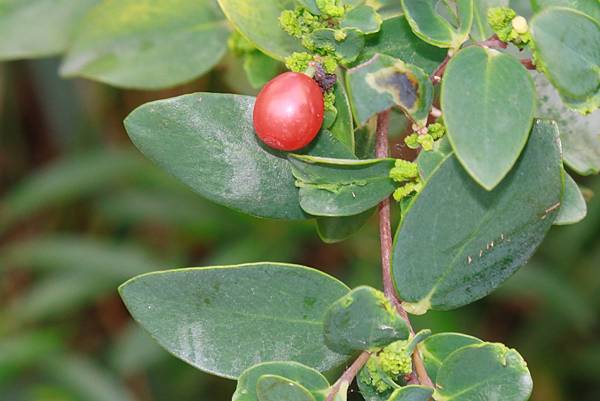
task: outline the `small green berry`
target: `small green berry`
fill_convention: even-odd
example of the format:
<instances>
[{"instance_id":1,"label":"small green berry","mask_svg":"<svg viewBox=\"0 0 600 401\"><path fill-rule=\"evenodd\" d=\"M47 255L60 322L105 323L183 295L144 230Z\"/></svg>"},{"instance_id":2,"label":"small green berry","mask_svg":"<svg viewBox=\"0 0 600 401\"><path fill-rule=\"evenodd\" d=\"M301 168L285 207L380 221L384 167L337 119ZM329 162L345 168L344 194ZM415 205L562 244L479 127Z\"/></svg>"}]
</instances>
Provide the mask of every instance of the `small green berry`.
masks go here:
<instances>
[{"instance_id":1,"label":"small green berry","mask_svg":"<svg viewBox=\"0 0 600 401\"><path fill-rule=\"evenodd\" d=\"M512 21L511 23L514 30L519 34L524 34L528 32L529 28L527 20L524 17L520 16L516 16Z\"/></svg>"}]
</instances>

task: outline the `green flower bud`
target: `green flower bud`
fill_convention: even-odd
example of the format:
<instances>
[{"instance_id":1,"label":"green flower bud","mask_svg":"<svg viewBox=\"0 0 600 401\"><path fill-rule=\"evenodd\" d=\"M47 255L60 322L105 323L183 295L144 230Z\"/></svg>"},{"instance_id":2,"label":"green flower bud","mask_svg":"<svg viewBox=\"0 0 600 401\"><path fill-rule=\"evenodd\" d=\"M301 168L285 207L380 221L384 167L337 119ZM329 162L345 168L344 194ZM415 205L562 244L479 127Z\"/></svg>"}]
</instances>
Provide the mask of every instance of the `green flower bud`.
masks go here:
<instances>
[{"instance_id":1,"label":"green flower bud","mask_svg":"<svg viewBox=\"0 0 600 401\"><path fill-rule=\"evenodd\" d=\"M409 182L396 189L393 194L393 198L398 202L402 201L405 198L413 194L414 193L418 193L422 188L422 182Z\"/></svg>"},{"instance_id":2,"label":"green flower bud","mask_svg":"<svg viewBox=\"0 0 600 401\"><path fill-rule=\"evenodd\" d=\"M390 170L390 178L397 182L401 183L407 181L415 179L419 177L418 167L415 163L400 159L395 161L395 167Z\"/></svg>"},{"instance_id":3,"label":"green flower bud","mask_svg":"<svg viewBox=\"0 0 600 401\"><path fill-rule=\"evenodd\" d=\"M333 92L326 92L324 95L324 109L333 111L336 110L335 105L335 96Z\"/></svg>"},{"instance_id":4,"label":"green flower bud","mask_svg":"<svg viewBox=\"0 0 600 401\"><path fill-rule=\"evenodd\" d=\"M418 136L420 136L416 133L412 133L412 134L405 137L404 141L407 146L412 149L416 149L420 147L420 145L418 142Z\"/></svg>"},{"instance_id":5,"label":"green flower bud","mask_svg":"<svg viewBox=\"0 0 600 401\"><path fill-rule=\"evenodd\" d=\"M310 54L305 52L295 52L289 56L285 60L285 64L288 69L294 72L302 72L306 71L309 66L309 63L313 61L314 57Z\"/></svg>"},{"instance_id":6,"label":"green flower bud","mask_svg":"<svg viewBox=\"0 0 600 401\"><path fill-rule=\"evenodd\" d=\"M443 124L439 123L433 123L428 126L428 134L436 141L440 139L445 135L446 131L446 130Z\"/></svg>"},{"instance_id":7,"label":"green flower bud","mask_svg":"<svg viewBox=\"0 0 600 401\"><path fill-rule=\"evenodd\" d=\"M327 55L329 56L325 56L321 58L321 63L326 73L332 74L335 73L338 65L336 58L332 56Z\"/></svg>"},{"instance_id":8,"label":"green flower bud","mask_svg":"<svg viewBox=\"0 0 600 401\"><path fill-rule=\"evenodd\" d=\"M383 372L393 378L397 378L412 372L412 361L411 357L407 351L408 341L398 341L384 348L378 356Z\"/></svg>"},{"instance_id":9,"label":"green flower bud","mask_svg":"<svg viewBox=\"0 0 600 401\"><path fill-rule=\"evenodd\" d=\"M339 0L316 0L317 7L319 8L324 15L331 17L338 18L343 16L345 12L345 9Z\"/></svg>"},{"instance_id":10,"label":"green flower bud","mask_svg":"<svg viewBox=\"0 0 600 401\"><path fill-rule=\"evenodd\" d=\"M419 135L417 140L420 145L422 146L423 150L427 151L431 151L433 148L434 140L431 134L426 134L424 135Z\"/></svg>"}]
</instances>

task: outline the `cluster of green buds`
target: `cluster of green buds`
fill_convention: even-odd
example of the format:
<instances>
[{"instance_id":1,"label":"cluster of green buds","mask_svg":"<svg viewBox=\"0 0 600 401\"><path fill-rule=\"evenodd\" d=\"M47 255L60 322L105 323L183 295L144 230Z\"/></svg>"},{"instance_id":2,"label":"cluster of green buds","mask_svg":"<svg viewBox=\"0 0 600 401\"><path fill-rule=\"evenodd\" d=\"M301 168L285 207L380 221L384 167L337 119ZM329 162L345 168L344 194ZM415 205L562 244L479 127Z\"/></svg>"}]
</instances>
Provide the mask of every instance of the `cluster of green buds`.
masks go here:
<instances>
[{"instance_id":1,"label":"cluster of green buds","mask_svg":"<svg viewBox=\"0 0 600 401\"><path fill-rule=\"evenodd\" d=\"M416 149L420 147L425 151L429 151L433 150L434 143L440 139L446 134L446 130L443 124L439 123L434 123L422 129L419 129L406 137L405 138L405 142L408 147L412 149Z\"/></svg>"},{"instance_id":2,"label":"cluster of green buds","mask_svg":"<svg viewBox=\"0 0 600 401\"><path fill-rule=\"evenodd\" d=\"M531 37L527 20L523 17L518 15L513 9L506 7L498 7L494 8L490 8L487 15L488 21L493 30L501 41L514 44L519 47L522 47L531 42Z\"/></svg>"},{"instance_id":3,"label":"cluster of green buds","mask_svg":"<svg viewBox=\"0 0 600 401\"><path fill-rule=\"evenodd\" d=\"M420 191L422 187L422 183L416 163L400 159L395 161L395 167L390 170L390 178L401 185L401 186L396 189L393 194L393 198L398 202L411 195Z\"/></svg>"},{"instance_id":4,"label":"cluster of green buds","mask_svg":"<svg viewBox=\"0 0 600 401\"><path fill-rule=\"evenodd\" d=\"M341 4L341 0L315 0L316 9L311 9L307 7L299 6L292 10L284 10L281 14L279 19L282 29L290 35L299 39L308 52L296 52L286 58L285 63L287 68L292 71L305 73L314 78L323 90L325 111L334 117L336 113L335 104L335 96L332 89L336 81L335 73L338 66L338 58L335 52L335 48L326 42L318 44L313 40L311 35L316 31L334 29L334 34L336 39L343 40L340 36L344 31L336 30L339 26L340 18L344 16L346 8Z\"/></svg>"},{"instance_id":5,"label":"cluster of green buds","mask_svg":"<svg viewBox=\"0 0 600 401\"><path fill-rule=\"evenodd\" d=\"M382 349L379 353L372 356L367 363L365 367L365 373L362 379L379 393L385 393L385 392L399 387L398 383L403 382L404 376L409 375L412 371L412 362L409 347L409 341L398 341Z\"/></svg>"}]
</instances>

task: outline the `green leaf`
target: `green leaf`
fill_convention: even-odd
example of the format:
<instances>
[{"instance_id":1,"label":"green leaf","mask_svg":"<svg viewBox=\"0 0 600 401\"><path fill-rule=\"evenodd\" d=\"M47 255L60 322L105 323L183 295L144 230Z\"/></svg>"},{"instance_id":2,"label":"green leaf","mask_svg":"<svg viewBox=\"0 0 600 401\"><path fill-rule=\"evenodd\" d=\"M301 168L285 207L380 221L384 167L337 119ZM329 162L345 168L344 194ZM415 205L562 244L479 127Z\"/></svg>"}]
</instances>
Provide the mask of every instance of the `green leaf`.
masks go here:
<instances>
[{"instance_id":1,"label":"green leaf","mask_svg":"<svg viewBox=\"0 0 600 401\"><path fill-rule=\"evenodd\" d=\"M337 116L333 124L329 129L336 139L344 145L354 154L355 146L354 132L353 127L352 114L348 97L345 87L341 81L342 77L338 76L338 80L334 87L335 103L335 107L337 111Z\"/></svg>"},{"instance_id":2,"label":"green leaf","mask_svg":"<svg viewBox=\"0 0 600 401\"><path fill-rule=\"evenodd\" d=\"M378 13L371 6L363 4L352 9L346 13L340 23L340 28L351 28L356 29L366 34L375 33L379 31L382 23L382 20Z\"/></svg>"},{"instance_id":3,"label":"green leaf","mask_svg":"<svg viewBox=\"0 0 600 401\"><path fill-rule=\"evenodd\" d=\"M454 352L466 346L481 343L482 341L474 337L457 333L441 333L432 336L426 339L419 348L422 355L426 370L431 380L435 382L439 370L448 356Z\"/></svg>"},{"instance_id":4,"label":"green leaf","mask_svg":"<svg viewBox=\"0 0 600 401\"><path fill-rule=\"evenodd\" d=\"M408 385L393 392L388 401L427 401L431 399L434 392L433 388L425 386L412 385Z\"/></svg>"},{"instance_id":5,"label":"green leaf","mask_svg":"<svg viewBox=\"0 0 600 401\"><path fill-rule=\"evenodd\" d=\"M541 242L557 214L563 186L562 170L557 126L551 122L537 121L534 126L528 145L512 172L495 190L488 192L473 182L460 165L455 156L448 156L430 176L421 193L413 199L396 235L393 253L393 273L398 292L409 312L420 314L430 309L447 310L462 306L481 298L490 293L526 262Z\"/></svg>"},{"instance_id":6,"label":"green leaf","mask_svg":"<svg viewBox=\"0 0 600 401\"><path fill-rule=\"evenodd\" d=\"M415 120L424 124L431 107L433 96L433 88L428 75L420 68L389 56L377 54L370 61L348 70L347 77L348 91L353 109L353 114L358 125L363 126L370 117L395 105L400 107Z\"/></svg>"},{"instance_id":7,"label":"green leaf","mask_svg":"<svg viewBox=\"0 0 600 401\"><path fill-rule=\"evenodd\" d=\"M317 15L321 15L321 12L319 8L316 3L316 0L296 0L300 5L309 10L312 14Z\"/></svg>"},{"instance_id":8,"label":"green leaf","mask_svg":"<svg viewBox=\"0 0 600 401\"><path fill-rule=\"evenodd\" d=\"M565 173L565 187L560 209L557 217L554 222L554 225L566 225L578 223L586 217L587 213L587 206L585 200L579 187L570 175Z\"/></svg>"},{"instance_id":9,"label":"green leaf","mask_svg":"<svg viewBox=\"0 0 600 401\"><path fill-rule=\"evenodd\" d=\"M553 6L557 6L571 8L578 10L582 12L599 21L600 21L600 6L596 0L532 0L531 2L533 3L535 11L538 11L544 8Z\"/></svg>"},{"instance_id":10,"label":"green leaf","mask_svg":"<svg viewBox=\"0 0 600 401\"><path fill-rule=\"evenodd\" d=\"M326 243L331 244L343 241L361 229L373 214L375 209L370 209L360 214L351 216L341 217L320 217L316 219L317 225L317 232L322 241Z\"/></svg>"},{"instance_id":11,"label":"green leaf","mask_svg":"<svg viewBox=\"0 0 600 401\"><path fill-rule=\"evenodd\" d=\"M393 18L402 15L403 11L400 2L397 0L366 0L365 2L371 6L375 8L379 15L385 20Z\"/></svg>"},{"instance_id":12,"label":"green leaf","mask_svg":"<svg viewBox=\"0 0 600 401\"><path fill-rule=\"evenodd\" d=\"M364 63L371 59L374 55L379 53L396 58L417 66L421 68L429 74L433 72L444 59L447 51L431 45L423 41L414 35L405 17L399 16L384 21L378 34L376 35L370 35L366 37L365 48L353 66Z\"/></svg>"},{"instance_id":13,"label":"green leaf","mask_svg":"<svg viewBox=\"0 0 600 401\"><path fill-rule=\"evenodd\" d=\"M275 375L264 375L257 381L257 391L258 401L315 401L315 397L304 387L300 384Z\"/></svg>"},{"instance_id":14,"label":"green leaf","mask_svg":"<svg viewBox=\"0 0 600 401\"><path fill-rule=\"evenodd\" d=\"M186 0L170 0L166 2L157 2L153 0L121 0L109 2L103 2L93 9L83 22L61 68L61 75L69 77L85 77L119 87L146 89L166 88L190 81L211 69L225 55L228 28L222 15L216 6L208 1Z\"/></svg>"},{"instance_id":15,"label":"green leaf","mask_svg":"<svg viewBox=\"0 0 600 401\"><path fill-rule=\"evenodd\" d=\"M585 113L595 110L600 104L600 38L600 22L593 19L582 13L571 9L550 7L537 14L531 21L531 32L535 47L536 62L559 92L567 104L581 112Z\"/></svg>"},{"instance_id":16,"label":"green leaf","mask_svg":"<svg viewBox=\"0 0 600 401\"><path fill-rule=\"evenodd\" d=\"M316 29L309 37L311 42L318 48L323 49L331 49L340 59L341 63L345 64L353 62L361 52L364 47L365 40L363 34L356 29L344 29L341 31L345 34L345 38L339 40L335 38L338 31L328 28Z\"/></svg>"},{"instance_id":17,"label":"green leaf","mask_svg":"<svg viewBox=\"0 0 600 401\"><path fill-rule=\"evenodd\" d=\"M254 98L234 95L199 93L145 104L134 111L125 121L125 126L134 144L149 158L203 196L217 203L255 216L284 219L303 219L307 217L301 209L290 166L284 154L267 148L256 138L252 122Z\"/></svg>"},{"instance_id":18,"label":"green leaf","mask_svg":"<svg viewBox=\"0 0 600 401\"><path fill-rule=\"evenodd\" d=\"M416 161L421 179L427 180L437 167L441 163L453 152L449 142L446 138L445 138L435 143L433 151L421 151L418 156Z\"/></svg>"},{"instance_id":19,"label":"green leaf","mask_svg":"<svg viewBox=\"0 0 600 401\"><path fill-rule=\"evenodd\" d=\"M119 182L148 170L145 163L132 152L116 151L99 151L65 158L48 166L32 175L17 185L9 192L4 195L0 212L0 231L8 228L18 222L44 209L81 199L107 188L111 184Z\"/></svg>"},{"instance_id":20,"label":"green leaf","mask_svg":"<svg viewBox=\"0 0 600 401\"><path fill-rule=\"evenodd\" d=\"M301 364L293 362L268 362L255 365L243 372L239 378L237 387L232 399L232 401L262 401L258 395L258 384L265 376L278 377L286 379L290 382L298 384L298 383L318 401L323 401L330 386L326 378L317 371Z\"/></svg>"},{"instance_id":21,"label":"green leaf","mask_svg":"<svg viewBox=\"0 0 600 401\"><path fill-rule=\"evenodd\" d=\"M254 51L244 56L244 69L246 72L249 83L255 88L260 88L263 86L281 72L282 68L282 64L278 61L259 51Z\"/></svg>"},{"instance_id":22,"label":"green leaf","mask_svg":"<svg viewBox=\"0 0 600 401\"><path fill-rule=\"evenodd\" d=\"M165 348L175 356L206 372L229 378L236 378L245 370L257 363L278 360L296 361L321 371L327 371L345 364L347 357L328 350L323 339L323 319L328 306L348 292L348 288L339 281L316 270L294 265L267 263L222 267L194 268L153 273L136 277L120 287L120 293L132 316Z\"/></svg>"},{"instance_id":23,"label":"green leaf","mask_svg":"<svg viewBox=\"0 0 600 401\"><path fill-rule=\"evenodd\" d=\"M436 9L437 0L402 0L402 6L408 21L414 33L423 40L435 46L446 48L458 49L467 39L473 22L473 0L456 0L456 7L448 7L447 12L453 17L455 24L449 23Z\"/></svg>"},{"instance_id":24,"label":"green leaf","mask_svg":"<svg viewBox=\"0 0 600 401\"><path fill-rule=\"evenodd\" d=\"M286 9L293 9L295 5L294 0L272 0L268 1L260 0L218 0L220 6L226 16L233 26L252 42L262 51L273 58L283 61L288 56L294 52L303 50L298 40L284 32L280 26L279 19L281 12Z\"/></svg>"},{"instance_id":25,"label":"green leaf","mask_svg":"<svg viewBox=\"0 0 600 401\"><path fill-rule=\"evenodd\" d=\"M478 0L474 2L474 16L471 34L474 40L483 41L492 36L494 32L488 22L487 17L487 13L490 8L503 7L509 7L509 0Z\"/></svg>"},{"instance_id":26,"label":"green leaf","mask_svg":"<svg viewBox=\"0 0 600 401\"><path fill-rule=\"evenodd\" d=\"M363 286L355 289L332 304L328 310L325 319L325 340L328 347L341 354L351 354L355 351L361 351L384 347L396 341L409 339L409 329L404 319L397 314L383 293L370 287Z\"/></svg>"},{"instance_id":27,"label":"green leaf","mask_svg":"<svg viewBox=\"0 0 600 401\"><path fill-rule=\"evenodd\" d=\"M560 131L564 162L572 169L581 175L588 175L600 173L600 111L596 111L587 116L582 115L567 108L563 103L558 93L543 74L535 73L534 78L538 94L538 115L542 118L552 119L556 121Z\"/></svg>"},{"instance_id":28,"label":"green leaf","mask_svg":"<svg viewBox=\"0 0 600 401\"><path fill-rule=\"evenodd\" d=\"M294 155L290 157L293 173L297 180L296 184L300 189L300 203L304 211L312 215L332 217L356 215L372 208L392 193L396 186L389 176L389 171L394 167L395 159L362 160L334 159Z\"/></svg>"},{"instance_id":29,"label":"green leaf","mask_svg":"<svg viewBox=\"0 0 600 401\"><path fill-rule=\"evenodd\" d=\"M441 104L449 138L458 158L464 167L475 180L486 189L490 190L497 186L511 169L517 160L526 143L533 120L535 109L535 90L532 79L516 58L493 50L476 47L469 47L459 52L449 63L443 78L441 93Z\"/></svg>"},{"instance_id":30,"label":"green leaf","mask_svg":"<svg viewBox=\"0 0 600 401\"><path fill-rule=\"evenodd\" d=\"M509 349L501 344L484 343L465 347L451 354L444 362L438 373L434 398L437 401L501 400L506 401L527 401L532 393L532 380L525 361L515 350Z\"/></svg>"},{"instance_id":31,"label":"green leaf","mask_svg":"<svg viewBox=\"0 0 600 401\"><path fill-rule=\"evenodd\" d=\"M9 60L42 57L49 56L61 53L68 47L76 27L92 6L99 2L99 0L81 0L74 2L67 0L1 0L0 5L0 60Z\"/></svg>"}]
</instances>

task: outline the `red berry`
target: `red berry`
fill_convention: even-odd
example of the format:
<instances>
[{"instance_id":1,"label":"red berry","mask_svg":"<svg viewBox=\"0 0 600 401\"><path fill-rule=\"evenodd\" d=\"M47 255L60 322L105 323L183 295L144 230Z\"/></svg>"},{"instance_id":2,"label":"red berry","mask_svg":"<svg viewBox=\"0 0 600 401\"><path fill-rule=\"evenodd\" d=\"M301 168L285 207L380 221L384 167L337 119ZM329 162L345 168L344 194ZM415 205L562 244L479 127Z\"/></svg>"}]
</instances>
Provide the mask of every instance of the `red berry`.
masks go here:
<instances>
[{"instance_id":1,"label":"red berry","mask_svg":"<svg viewBox=\"0 0 600 401\"><path fill-rule=\"evenodd\" d=\"M264 143L273 148L286 151L297 150L307 145L315 138L323 123L324 109L323 94L318 84L305 74L292 72L286 72L276 77L268 83L264 87L258 95L255 103L253 116L254 126L258 136Z\"/></svg>"}]
</instances>

